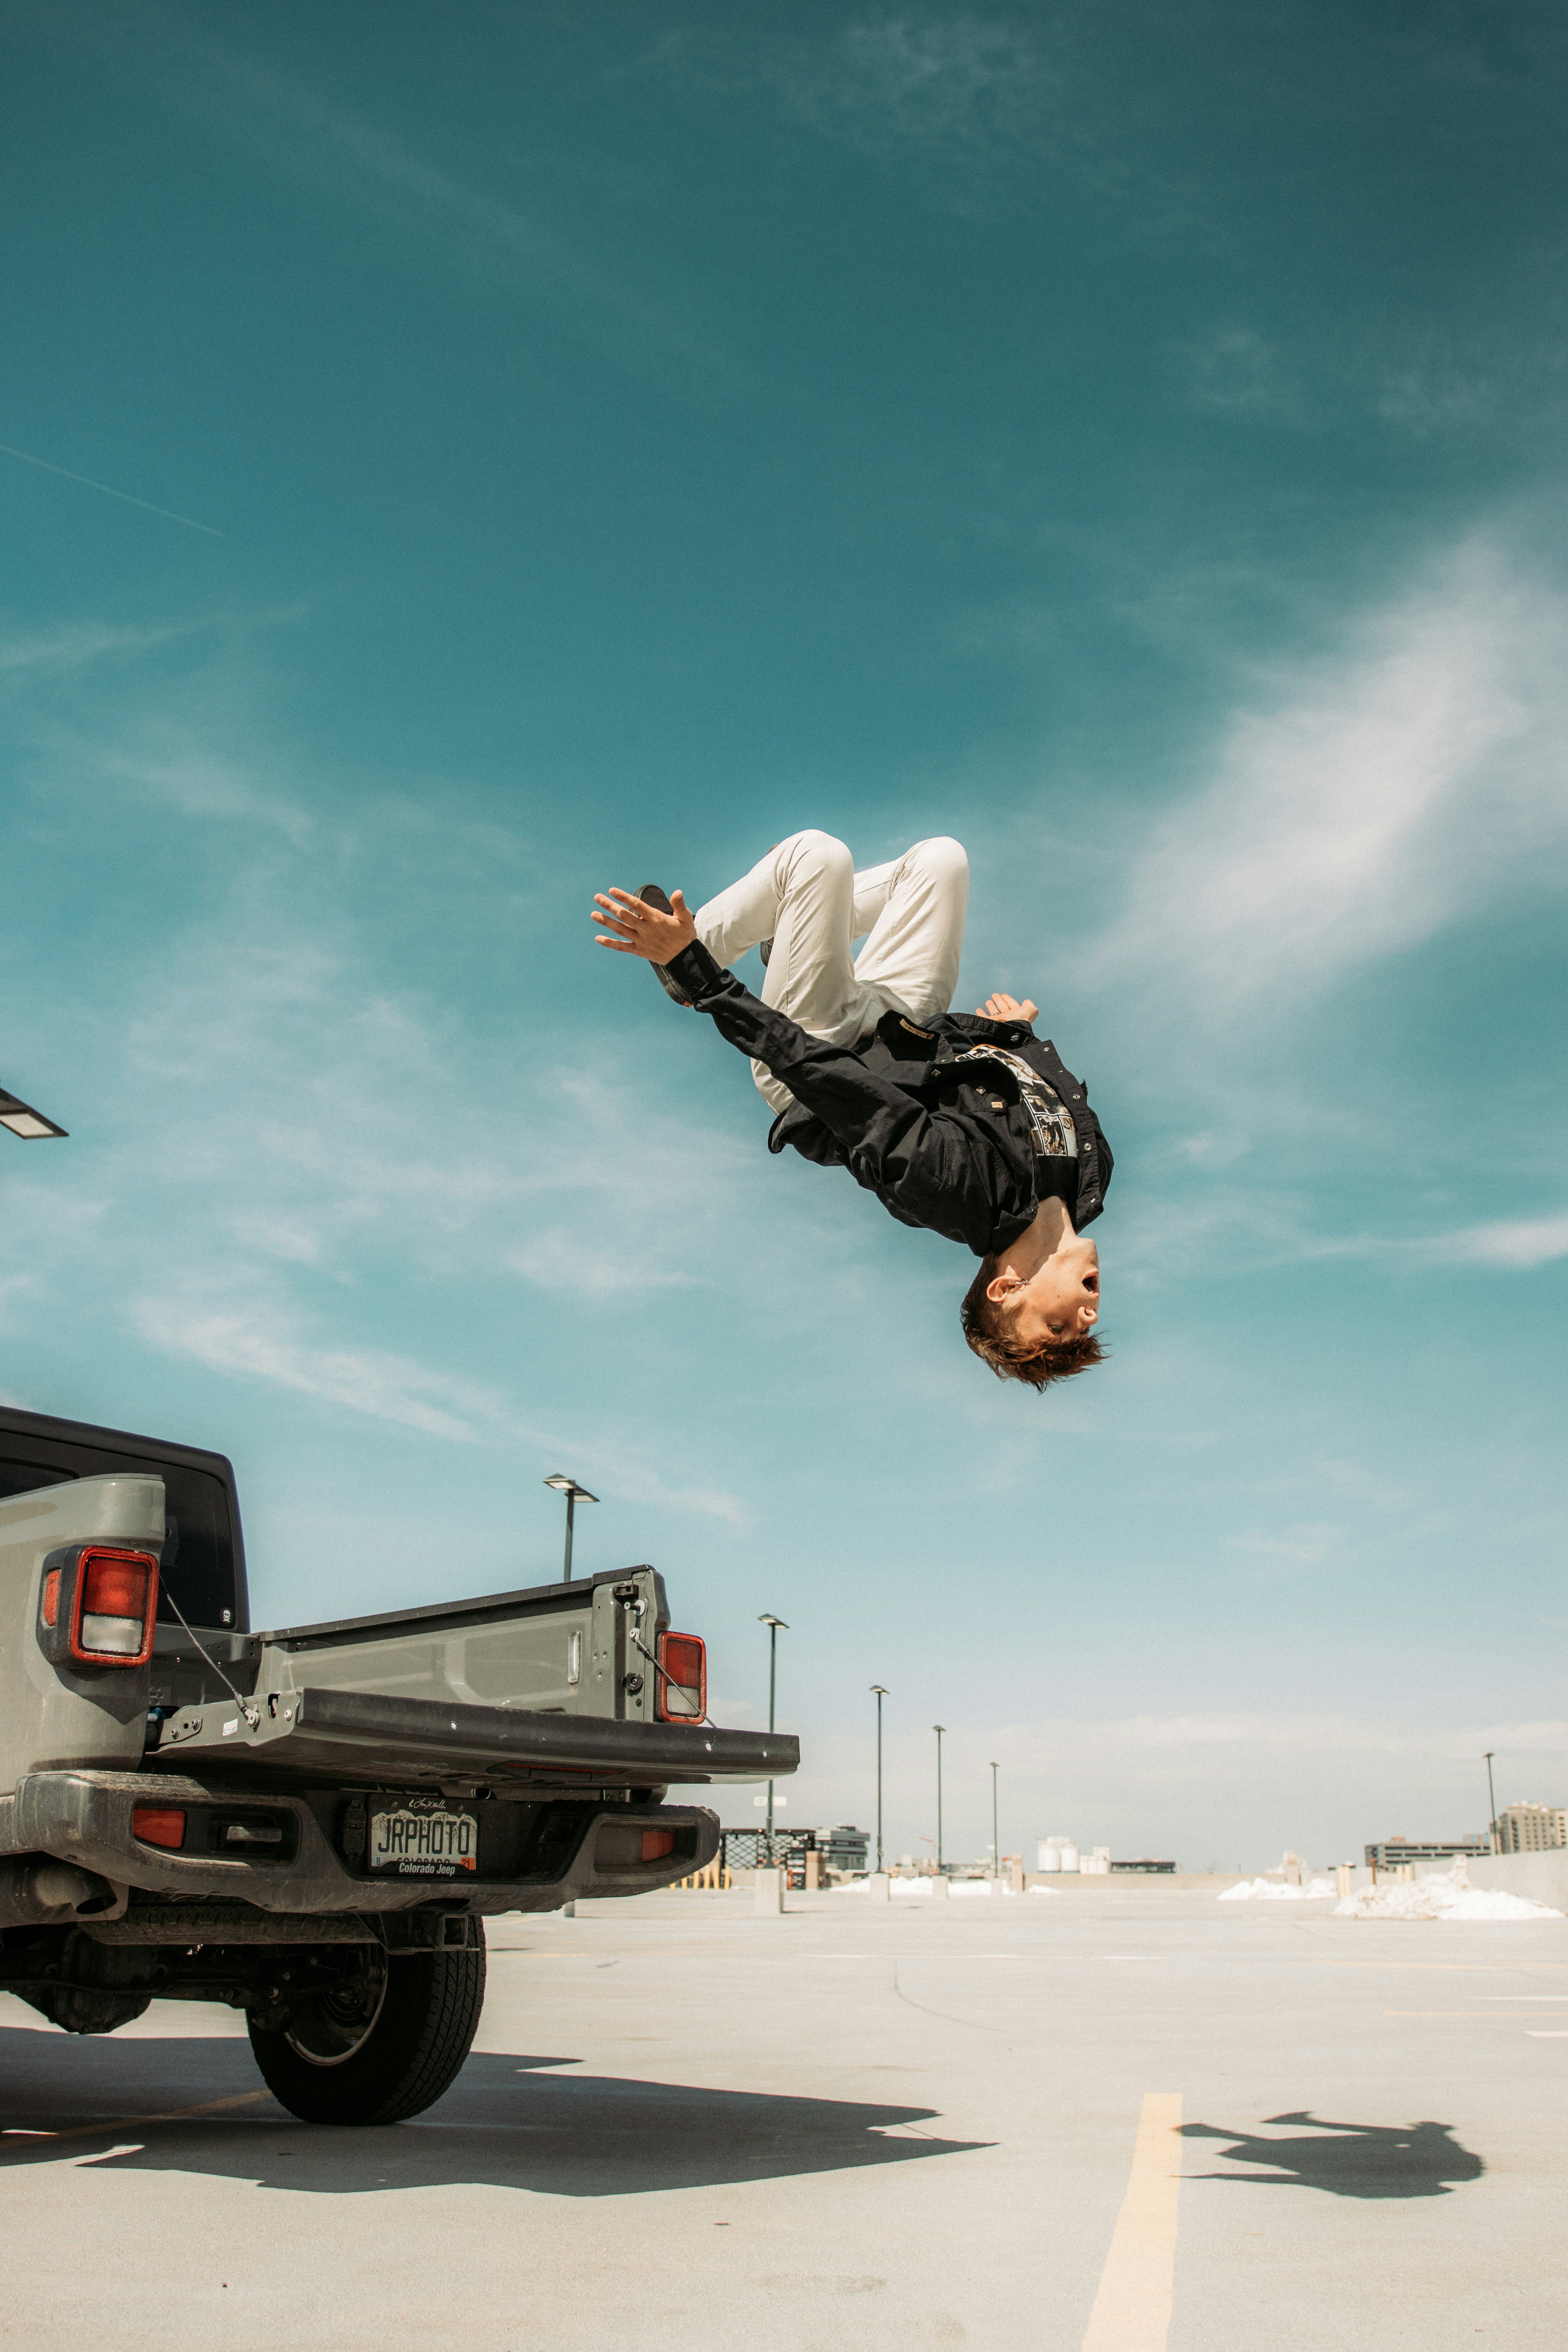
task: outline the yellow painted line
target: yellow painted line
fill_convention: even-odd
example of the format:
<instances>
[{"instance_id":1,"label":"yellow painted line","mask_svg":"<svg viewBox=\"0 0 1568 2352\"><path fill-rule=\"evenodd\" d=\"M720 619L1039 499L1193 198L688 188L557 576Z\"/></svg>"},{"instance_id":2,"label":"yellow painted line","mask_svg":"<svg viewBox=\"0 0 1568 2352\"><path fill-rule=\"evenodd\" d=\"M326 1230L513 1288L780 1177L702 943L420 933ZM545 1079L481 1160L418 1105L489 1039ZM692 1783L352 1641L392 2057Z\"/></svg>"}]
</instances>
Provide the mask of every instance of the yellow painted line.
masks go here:
<instances>
[{"instance_id":1,"label":"yellow painted line","mask_svg":"<svg viewBox=\"0 0 1568 2352\"><path fill-rule=\"evenodd\" d=\"M134 2133L150 2125L170 2123L229 2111L272 2098L272 2094L265 2089L201 2104L187 2109L112 2119L54 2132L11 2128L0 2129L0 2150L8 2143L65 2140L112 2133Z\"/></svg>"},{"instance_id":2,"label":"yellow painted line","mask_svg":"<svg viewBox=\"0 0 1568 2352\"><path fill-rule=\"evenodd\" d=\"M1164 2352L1171 2323L1182 2150L1182 2095L1150 2093L1143 2099L1128 2189L1115 2228L1081 2352Z\"/></svg>"}]
</instances>

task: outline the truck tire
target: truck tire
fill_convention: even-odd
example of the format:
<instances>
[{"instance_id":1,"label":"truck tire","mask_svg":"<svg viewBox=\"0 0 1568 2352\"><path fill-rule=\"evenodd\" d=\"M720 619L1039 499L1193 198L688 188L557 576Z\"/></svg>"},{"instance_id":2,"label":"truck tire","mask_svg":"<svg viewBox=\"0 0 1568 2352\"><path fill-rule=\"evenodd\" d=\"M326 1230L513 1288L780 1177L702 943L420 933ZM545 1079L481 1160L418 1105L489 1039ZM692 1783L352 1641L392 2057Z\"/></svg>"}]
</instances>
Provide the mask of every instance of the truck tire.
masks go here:
<instances>
[{"instance_id":1,"label":"truck tire","mask_svg":"<svg viewBox=\"0 0 1568 2352\"><path fill-rule=\"evenodd\" d=\"M251 2045L260 2074L279 2101L307 2123L348 2126L386 2125L406 2119L426 2109L451 2085L468 2056L483 2003L486 1970L482 1925L476 1921L477 1943L468 1948L395 1955L373 1954L364 1985L356 1994L321 1996L300 2011L279 2031L248 2022Z\"/></svg>"}]
</instances>

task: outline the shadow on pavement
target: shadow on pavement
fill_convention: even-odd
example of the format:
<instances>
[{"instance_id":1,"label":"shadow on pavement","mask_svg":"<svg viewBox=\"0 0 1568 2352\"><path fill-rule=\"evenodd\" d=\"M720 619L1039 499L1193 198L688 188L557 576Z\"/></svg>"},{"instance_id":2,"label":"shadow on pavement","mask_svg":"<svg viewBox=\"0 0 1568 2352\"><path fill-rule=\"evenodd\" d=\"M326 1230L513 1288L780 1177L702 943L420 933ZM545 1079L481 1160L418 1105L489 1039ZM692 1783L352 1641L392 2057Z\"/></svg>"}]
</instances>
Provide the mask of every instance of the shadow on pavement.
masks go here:
<instances>
[{"instance_id":1,"label":"shadow on pavement","mask_svg":"<svg viewBox=\"0 0 1568 2352\"><path fill-rule=\"evenodd\" d=\"M28 2031L0 2030L0 2129L74 2136L4 2142L6 2165L72 2159L90 2168L178 2172L336 2195L444 2184L490 2185L566 2196L593 2197L739 2183L897 2163L986 2147L929 2135L930 2109L542 2072L572 2060L476 2053L446 2098L415 2123L373 2129L313 2128L261 2102L246 2121L225 2115L159 2121L176 2109L261 2089L247 2042L234 2040L68 2042ZM115 2152L94 2154L100 2126Z\"/></svg>"},{"instance_id":2,"label":"shadow on pavement","mask_svg":"<svg viewBox=\"0 0 1568 2352\"><path fill-rule=\"evenodd\" d=\"M1267 2118L1268 2125L1309 2126L1313 2137L1268 2138L1194 2123L1180 2126L1183 2137L1227 2140L1231 2144L1217 2152L1228 2161L1268 2166L1269 2171L1204 2174L1191 2177L1310 2188L1350 2198L1404 2199L1447 2195L1453 2186L1480 2179L1485 2168L1482 2159L1452 2138L1452 2127L1429 2119L1410 2126L1364 2126L1318 2119L1306 2111Z\"/></svg>"}]
</instances>

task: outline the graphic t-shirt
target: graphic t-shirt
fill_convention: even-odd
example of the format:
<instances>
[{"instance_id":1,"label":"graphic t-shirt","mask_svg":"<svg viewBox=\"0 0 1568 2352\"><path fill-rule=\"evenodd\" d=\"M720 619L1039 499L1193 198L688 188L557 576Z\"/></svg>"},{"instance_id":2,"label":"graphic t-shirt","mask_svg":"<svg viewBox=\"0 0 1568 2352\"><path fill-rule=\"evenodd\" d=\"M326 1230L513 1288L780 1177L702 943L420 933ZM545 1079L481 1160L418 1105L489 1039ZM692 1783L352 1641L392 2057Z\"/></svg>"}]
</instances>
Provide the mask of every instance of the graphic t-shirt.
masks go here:
<instances>
[{"instance_id":1,"label":"graphic t-shirt","mask_svg":"<svg viewBox=\"0 0 1568 2352\"><path fill-rule=\"evenodd\" d=\"M1037 1154L1041 1157L1077 1159L1078 1140L1073 1120L1055 1088L1031 1066L1009 1051L990 1045L973 1050L974 1058L1004 1064L1016 1076L1032 1130Z\"/></svg>"}]
</instances>

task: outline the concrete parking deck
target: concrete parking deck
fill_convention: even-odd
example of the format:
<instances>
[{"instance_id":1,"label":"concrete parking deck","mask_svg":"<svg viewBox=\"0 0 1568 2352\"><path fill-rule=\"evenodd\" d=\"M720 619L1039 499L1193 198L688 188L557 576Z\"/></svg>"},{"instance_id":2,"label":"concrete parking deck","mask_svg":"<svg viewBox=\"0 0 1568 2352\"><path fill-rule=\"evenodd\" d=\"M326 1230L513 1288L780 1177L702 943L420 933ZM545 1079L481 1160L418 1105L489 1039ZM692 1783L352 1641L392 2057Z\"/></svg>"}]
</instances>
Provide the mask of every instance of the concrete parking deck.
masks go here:
<instances>
[{"instance_id":1,"label":"concrete parking deck","mask_svg":"<svg viewBox=\"0 0 1568 2352\"><path fill-rule=\"evenodd\" d=\"M0 2077L8 2215L4 2338L45 2352L130 2336L166 2347L600 2352L698 2343L753 2352L907 2352L961 2346L1033 2352L1344 2352L1353 2347L1557 2348L1563 2334L1563 2136L1568 2056L1568 1926L1336 1922L1326 1905L1218 1905L1212 1896L1142 1886L1084 1898L875 1905L860 1895L802 1897L784 1918L757 1918L746 1895L672 1894L492 1928L489 1995L475 2053L452 2093L416 2123L362 2133L307 2128L261 2092L242 2032L227 2011L165 2003L115 2037L75 2041L0 2000Z\"/></svg>"}]
</instances>

